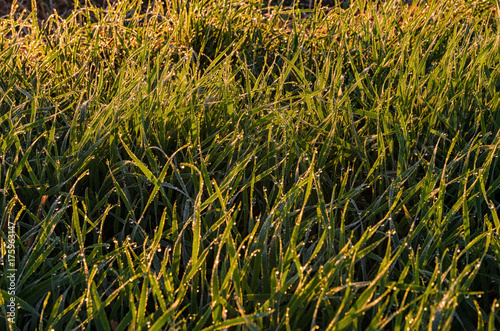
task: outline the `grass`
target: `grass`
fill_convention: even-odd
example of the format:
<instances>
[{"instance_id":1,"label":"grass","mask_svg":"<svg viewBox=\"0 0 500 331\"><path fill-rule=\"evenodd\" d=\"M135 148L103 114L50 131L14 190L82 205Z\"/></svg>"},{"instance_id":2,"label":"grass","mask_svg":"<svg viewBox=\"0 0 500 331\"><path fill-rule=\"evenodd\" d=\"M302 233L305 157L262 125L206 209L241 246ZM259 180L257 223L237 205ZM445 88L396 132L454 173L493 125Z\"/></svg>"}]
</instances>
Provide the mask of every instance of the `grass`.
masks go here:
<instances>
[{"instance_id":1,"label":"grass","mask_svg":"<svg viewBox=\"0 0 500 331\"><path fill-rule=\"evenodd\" d=\"M495 1L436 1L408 6L393 0L378 4L356 0L347 8L302 10L295 6L268 6L257 0L171 1L140 12L141 2L121 1L107 11L93 7L79 8L63 19L54 14L42 22L34 19L37 14L14 11L0 23L0 213L3 226L1 253L6 264L7 223L15 221L17 323L6 322L7 281L5 272L0 280L2 323L14 330L98 330L185 329L193 330L424 329L494 329L499 326L500 260L499 216L500 196L500 60L499 3Z\"/></svg>"}]
</instances>

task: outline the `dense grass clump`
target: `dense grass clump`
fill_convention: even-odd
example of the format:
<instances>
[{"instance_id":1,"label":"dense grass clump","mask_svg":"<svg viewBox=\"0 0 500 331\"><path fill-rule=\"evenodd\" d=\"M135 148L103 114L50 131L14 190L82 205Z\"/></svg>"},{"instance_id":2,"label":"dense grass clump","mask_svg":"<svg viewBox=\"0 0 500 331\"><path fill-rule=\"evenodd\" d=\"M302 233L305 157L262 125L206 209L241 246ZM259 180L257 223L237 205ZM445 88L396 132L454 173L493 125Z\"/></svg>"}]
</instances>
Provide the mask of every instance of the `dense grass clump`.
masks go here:
<instances>
[{"instance_id":1,"label":"dense grass clump","mask_svg":"<svg viewBox=\"0 0 500 331\"><path fill-rule=\"evenodd\" d=\"M140 1L122 1L105 10L91 5L77 9L64 19L56 15L39 22L36 11L29 14L16 11L0 21L0 215L2 223L2 256L6 262L7 224L15 222L17 323L11 329L97 329L101 330L180 329L198 330L247 329L291 330L326 329L481 329L500 325L499 305L500 281L500 188L500 41L498 1L455 1L421 3L354 1L347 7L302 9L298 6L268 6L259 0L159 1L145 11ZM2 315L5 322L7 295L5 272L0 280Z\"/></svg>"}]
</instances>

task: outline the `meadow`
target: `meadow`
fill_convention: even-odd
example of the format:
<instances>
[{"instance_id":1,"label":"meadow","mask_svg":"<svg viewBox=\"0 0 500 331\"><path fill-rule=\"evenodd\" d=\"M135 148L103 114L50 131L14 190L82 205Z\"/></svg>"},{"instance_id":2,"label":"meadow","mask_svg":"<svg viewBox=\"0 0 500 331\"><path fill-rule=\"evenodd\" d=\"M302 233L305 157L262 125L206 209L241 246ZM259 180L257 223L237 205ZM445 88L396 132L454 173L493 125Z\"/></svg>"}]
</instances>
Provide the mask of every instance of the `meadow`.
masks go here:
<instances>
[{"instance_id":1,"label":"meadow","mask_svg":"<svg viewBox=\"0 0 500 331\"><path fill-rule=\"evenodd\" d=\"M37 11L15 10L0 20L0 202L2 274L0 281L1 324L12 330L229 330L493 330L500 327L500 221L498 215L500 204L500 3L496 1L413 1L412 6L397 0L378 1L355 0L345 6L302 6L256 0L179 0L145 6L138 0L123 0L105 10L91 5L75 7L64 19L54 13L39 21ZM16 323L8 323L6 306L10 299L6 271L15 256ZM9 249L10 229L15 232L15 255Z\"/></svg>"}]
</instances>

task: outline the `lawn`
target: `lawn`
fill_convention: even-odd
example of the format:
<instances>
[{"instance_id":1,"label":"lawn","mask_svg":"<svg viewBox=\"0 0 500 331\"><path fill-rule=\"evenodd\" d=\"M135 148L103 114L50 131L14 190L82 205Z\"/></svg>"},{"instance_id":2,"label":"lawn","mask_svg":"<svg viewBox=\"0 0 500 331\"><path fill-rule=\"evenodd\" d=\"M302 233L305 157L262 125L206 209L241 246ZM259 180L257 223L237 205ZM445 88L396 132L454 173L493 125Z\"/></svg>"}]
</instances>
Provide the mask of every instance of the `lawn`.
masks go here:
<instances>
[{"instance_id":1,"label":"lawn","mask_svg":"<svg viewBox=\"0 0 500 331\"><path fill-rule=\"evenodd\" d=\"M124 0L106 8L78 5L62 17L16 8L0 20L0 202L2 274L0 280L1 325L12 330L408 330L493 330L500 327L500 161L500 3L496 1L414 1L411 5L399 0L380 2L357 0L327 7L252 0L199 0L158 2L148 7L139 0Z\"/></svg>"}]
</instances>

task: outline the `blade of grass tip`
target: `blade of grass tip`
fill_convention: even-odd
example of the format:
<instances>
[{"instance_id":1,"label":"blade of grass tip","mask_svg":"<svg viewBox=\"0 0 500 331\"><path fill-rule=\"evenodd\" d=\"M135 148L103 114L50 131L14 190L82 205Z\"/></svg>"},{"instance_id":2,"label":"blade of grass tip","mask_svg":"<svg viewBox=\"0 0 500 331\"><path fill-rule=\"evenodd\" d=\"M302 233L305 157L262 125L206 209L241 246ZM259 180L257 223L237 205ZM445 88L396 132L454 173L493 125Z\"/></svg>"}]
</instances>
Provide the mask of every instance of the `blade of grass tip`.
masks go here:
<instances>
[{"instance_id":1,"label":"blade of grass tip","mask_svg":"<svg viewBox=\"0 0 500 331\"><path fill-rule=\"evenodd\" d=\"M98 294L97 287L94 281L92 281L90 288L91 299L91 303L93 310L94 321L96 322L96 325L99 330L108 331L110 330L110 324L106 315L106 312L104 311L104 307L100 299Z\"/></svg>"},{"instance_id":2,"label":"blade of grass tip","mask_svg":"<svg viewBox=\"0 0 500 331\"><path fill-rule=\"evenodd\" d=\"M300 226L308 200L312 190L314 175L314 167L313 167L315 159L316 153L313 153L312 159L309 167L303 177L308 176L306 183L307 183L306 190L303 201L301 209L297 218L293 232L291 237L289 247L296 247L299 233Z\"/></svg>"},{"instance_id":3,"label":"blade of grass tip","mask_svg":"<svg viewBox=\"0 0 500 331\"><path fill-rule=\"evenodd\" d=\"M72 206L71 204L72 210L72 224L74 228L74 234L78 241L81 255L82 254L84 254L85 246L84 236L82 228L80 226L78 210L77 203L78 199L74 196L72 196ZM88 269L86 273L88 276Z\"/></svg>"},{"instance_id":4,"label":"blade of grass tip","mask_svg":"<svg viewBox=\"0 0 500 331\"><path fill-rule=\"evenodd\" d=\"M87 319L93 319L97 314L95 306L93 301L92 284L98 270L96 265L94 265L89 273L87 269L86 276L86 297Z\"/></svg>"},{"instance_id":5,"label":"blade of grass tip","mask_svg":"<svg viewBox=\"0 0 500 331\"><path fill-rule=\"evenodd\" d=\"M177 232L176 240L173 247L172 266L172 270L176 276L179 275L181 261L182 245L184 237L184 232L190 224L189 222L185 222L182 227L180 231L178 231L178 221L174 208L174 213L172 219L172 223L175 224L176 228L173 232L174 236Z\"/></svg>"},{"instance_id":6,"label":"blade of grass tip","mask_svg":"<svg viewBox=\"0 0 500 331\"><path fill-rule=\"evenodd\" d=\"M219 284L219 280L218 265L221 264L220 259L224 245L219 243L215 259L213 266L213 270L211 282L212 294L212 302L218 302L221 298L220 294L225 286L225 284L228 284L229 277L233 274L227 273L223 280L223 284ZM225 211L222 218L226 219L226 227L221 237L220 242L229 245L229 241L233 241L230 235L233 223L228 211ZM223 198L219 188L216 182L214 182L213 185L218 196L222 207L226 205ZM218 304L215 310L214 308L214 319L219 320L221 316L221 308ZM232 245L227 247L232 257L229 259L234 259L235 252L234 251L234 245ZM235 268L237 263L233 263Z\"/></svg>"},{"instance_id":7,"label":"blade of grass tip","mask_svg":"<svg viewBox=\"0 0 500 331\"><path fill-rule=\"evenodd\" d=\"M349 202L346 202L342 211L341 216L340 232L339 239L339 245L340 247L344 247L346 244L346 223L345 225L347 211L348 209ZM345 178L349 177L346 174Z\"/></svg>"},{"instance_id":8,"label":"blade of grass tip","mask_svg":"<svg viewBox=\"0 0 500 331\"><path fill-rule=\"evenodd\" d=\"M48 197L49 196L45 195L41 198L36 217L37 215L38 220L41 220L42 216L42 210L45 205L48 198ZM26 248L26 250L28 250L32 247L36 234L35 232L33 235L28 238L24 241L24 245Z\"/></svg>"},{"instance_id":9,"label":"blade of grass tip","mask_svg":"<svg viewBox=\"0 0 500 331\"><path fill-rule=\"evenodd\" d=\"M221 308L218 302L220 301L221 293L220 295L219 276L219 269L220 249L220 245L213 264L212 273L210 283L210 289L212 298L211 299L211 310L212 320L216 321L221 319L222 314L221 313Z\"/></svg>"},{"instance_id":10,"label":"blade of grass tip","mask_svg":"<svg viewBox=\"0 0 500 331\"><path fill-rule=\"evenodd\" d=\"M44 312L51 294L51 292L48 292L46 295L44 300L43 301L42 307L40 315L40 319L39 324L41 329L43 329L43 318Z\"/></svg>"},{"instance_id":11,"label":"blade of grass tip","mask_svg":"<svg viewBox=\"0 0 500 331\"><path fill-rule=\"evenodd\" d=\"M156 191L160 189L162 183L158 181L158 180L143 162L140 161L130 149L127 145L123 140L120 134L120 140L128 155L130 156L134 163L142 172L146 177L155 187ZM152 199L150 198L147 203L146 208L145 207L141 216L137 222L139 224L143 217L145 212L147 212L145 210L150 203L151 203Z\"/></svg>"},{"instance_id":12,"label":"blade of grass tip","mask_svg":"<svg viewBox=\"0 0 500 331\"><path fill-rule=\"evenodd\" d=\"M499 305L497 301L497 298L495 298L492 303L488 320L488 331L494 331L495 329L495 323L496 315L497 315L496 311Z\"/></svg>"},{"instance_id":13,"label":"blade of grass tip","mask_svg":"<svg viewBox=\"0 0 500 331\"><path fill-rule=\"evenodd\" d=\"M141 291L139 301L137 319L137 324L140 328L144 325L144 321L146 316L146 306L148 297L149 287L148 277L144 277Z\"/></svg>"},{"instance_id":14,"label":"blade of grass tip","mask_svg":"<svg viewBox=\"0 0 500 331\"><path fill-rule=\"evenodd\" d=\"M147 265L149 269L156 253L157 252L160 241L163 235L163 230L166 223L167 214L167 210L165 207L162 214L159 222L154 234L153 240L150 247L150 251L147 255Z\"/></svg>"},{"instance_id":15,"label":"blade of grass tip","mask_svg":"<svg viewBox=\"0 0 500 331\"><path fill-rule=\"evenodd\" d=\"M189 164L184 164L198 173L200 181L199 182L199 190L197 195L195 201L193 208L194 208L194 215L192 215L193 221L192 225L193 231L192 254L191 259L193 265L197 264L199 251L201 246L201 216L200 212L201 198L203 193L203 189L204 183L202 174L200 170L196 166Z\"/></svg>"},{"instance_id":16,"label":"blade of grass tip","mask_svg":"<svg viewBox=\"0 0 500 331\"><path fill-rule=\"evenodd\" d=\"M328 284L324 284L327 283L328 278L324 278L322 281L323 284L320 285L320 292L318 295L318 297L314 310L311 320L311 327L310 325L311 330L317 329L316 328L316 322L319 309L323 301L326 297L326 293L328 289ZM325 235L328 231L324 231Z\"/></svg>"}]
</instances>

